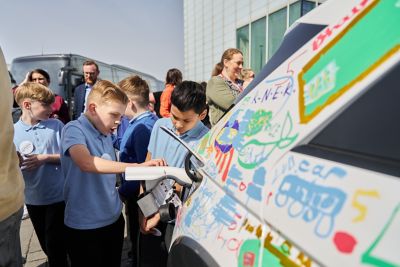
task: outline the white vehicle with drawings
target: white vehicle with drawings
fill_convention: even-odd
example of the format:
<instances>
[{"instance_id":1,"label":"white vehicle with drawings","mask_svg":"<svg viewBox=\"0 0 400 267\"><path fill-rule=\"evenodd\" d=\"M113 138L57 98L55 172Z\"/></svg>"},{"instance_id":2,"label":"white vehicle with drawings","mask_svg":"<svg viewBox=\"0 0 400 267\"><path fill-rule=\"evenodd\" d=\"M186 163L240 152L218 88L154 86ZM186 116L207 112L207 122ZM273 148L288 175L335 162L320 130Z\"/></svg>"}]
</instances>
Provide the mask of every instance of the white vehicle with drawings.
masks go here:
<instances>
[{"instance_id":1,"label":"white vehicle with drawings","mask_svg":"<svg viewBox=\"0 0 400 267\"><path fill-rule=\"evenodd\" d=\"M189 155L188 159L195 154L197 159L187 161L185 173L174 170L174 176L186 184L192 178L196 187L177 213L168 262L169 266L400 266L400 85L400 2L396 0L330 0L298 20L285 37L281 47L228 112ZM167 168L157 175L157 169L147 171L147 179L155 179L169 172Z\"/></svg>"}]
</instances>

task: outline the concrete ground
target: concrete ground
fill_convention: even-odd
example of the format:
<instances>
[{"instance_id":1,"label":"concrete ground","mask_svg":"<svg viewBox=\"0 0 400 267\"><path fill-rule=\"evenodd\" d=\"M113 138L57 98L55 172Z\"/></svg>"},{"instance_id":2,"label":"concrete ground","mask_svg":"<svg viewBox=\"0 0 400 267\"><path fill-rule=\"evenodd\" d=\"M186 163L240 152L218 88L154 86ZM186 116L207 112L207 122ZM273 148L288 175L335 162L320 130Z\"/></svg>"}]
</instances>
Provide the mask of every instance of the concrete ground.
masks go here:
<instances>
[{"instance_id":1,"label":"concrete ground","mask_svg":"<svg viewBox=\"0 0 400 267\"><path fill-rule=\"evenodd\" d=\"M21 224L20 235L21 243L22 257L24 257L26 261L23 267L44 267L48 266L47 261L47 257L41 249L40 245L34 230L30 218L22 220ZM129 243L130 243L126 233L126 227L125 230L125 235L124 244L121 262L121 267L126 267L130 266L127 255L130 246Z\"/></svg>"}]
</instances>

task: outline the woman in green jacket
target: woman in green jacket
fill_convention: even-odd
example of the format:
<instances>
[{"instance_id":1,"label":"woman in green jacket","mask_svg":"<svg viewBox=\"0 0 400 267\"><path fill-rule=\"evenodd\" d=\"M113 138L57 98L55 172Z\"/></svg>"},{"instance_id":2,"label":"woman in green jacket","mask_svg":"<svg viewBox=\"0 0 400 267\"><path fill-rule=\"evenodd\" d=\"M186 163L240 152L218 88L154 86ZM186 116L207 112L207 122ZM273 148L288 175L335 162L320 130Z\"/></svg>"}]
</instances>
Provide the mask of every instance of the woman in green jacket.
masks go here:
<instances>
[{"instance_id":1,"label":"woman in green jacket","mask_svg":"<svg viewBox=\"0 0 400 267\"><path fill-rule=\"evenodd\" d=\"M243 81L239 79L243 65L243 55L240 50L233 48L228 48L223 54L220 62L216 64L212 73L212 76L207 85L206 91L207 101L210 108L210 118L211 126L214 126L233 103L236 98L242 91Z\"/></svg>"}]
</instances>

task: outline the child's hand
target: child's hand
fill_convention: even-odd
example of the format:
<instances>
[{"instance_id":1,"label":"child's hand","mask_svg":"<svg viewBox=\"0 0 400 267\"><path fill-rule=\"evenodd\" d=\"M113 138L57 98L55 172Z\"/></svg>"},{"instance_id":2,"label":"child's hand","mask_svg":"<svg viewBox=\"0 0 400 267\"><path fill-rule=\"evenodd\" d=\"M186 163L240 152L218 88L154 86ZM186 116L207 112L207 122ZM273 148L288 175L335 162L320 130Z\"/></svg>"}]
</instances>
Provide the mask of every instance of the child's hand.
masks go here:
<instances>
[{"instance_id":1,"label":"child's hand","mask_svg":"<svg viewBox=\"0 0 400 267\"><path fill-rule=\"evenodd\" d=\"M28 155L25 155L25 159L24 157L21 167L24 169L22 170L30 171L35 169L39 167L45 163L47 159L47 155L45 154L32 154Z\"/></svg>"},{"instance_id":2,"label":"child's hand","mask_svg":"<svg viewBox=\"0 0 400 267\"><path fill-rule=\"evenodd\" d=\"M139 213L139 219L140 229L143 234L151 234L154 232L152 228L156 227L160 220L160 215L158 212L153 215L152 216L147 218L143 216L142 212L140 210Z\"/></svg>"},{"instance_id":3,"label":"child's hand","mask_svg":"<svg viewBox=\"0 0 400 267\"><path fill-rule=\"evenodd\" d=\"M144 166L167 166L167 165L164 159L154 159L147 161L141 164Z\"/></svg>"}]
</instances>

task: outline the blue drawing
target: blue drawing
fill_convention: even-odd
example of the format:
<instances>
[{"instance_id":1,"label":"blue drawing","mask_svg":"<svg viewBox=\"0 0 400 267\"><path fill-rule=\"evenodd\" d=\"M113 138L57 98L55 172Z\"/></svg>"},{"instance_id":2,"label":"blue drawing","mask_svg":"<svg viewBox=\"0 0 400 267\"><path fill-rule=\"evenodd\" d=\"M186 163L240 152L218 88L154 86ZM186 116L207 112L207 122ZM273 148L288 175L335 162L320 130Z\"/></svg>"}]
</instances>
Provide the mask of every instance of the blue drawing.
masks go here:
<instances>
[{"instance_id":1,"label":"blue drawing","mask_svg":"<svg viewBox=\"0 0 400 267\"><path fill-rule=\"evenodd\" d=\"M233 164L230 169L224 188L231 193L234 194L238 188L239 183L243 180L242 173L239 169L238 169L236 164Z\"/></svg>"},{"instance_id":2,"label":"blue drawing","mask_svg":"<svg viewBox=\"0 0 400 267\"><path fill-rule=\"evenodd\" d=\"M240 121L238 134L236 136L232 141L232 146L233 144L234 149L239 150L242 148L245 142L244 138L248 127L248 125L253 116L254 112L253 110L246 110L246 111L241 120L238 121Z\"/></svg>"},{"instance_id":3,"label":"blue drawing","mask_svg":"<svg viewBox=\"0 0 400 267\"><path fill-rule=\"evenodd\" d=\"M269 102L277 100L282 98L289 97L294 92L293 87L293 77L291 76L284 76L282 77L265 81L266 87L264 91L260 90L257 93L254 97L252 101L253 104L259 103L263 103L269 101ZM261 97L258 93L259 92L263 92Z\"/></svg>"},{"instance_id":4,"label":"blue drawing","mask_svg":"<svg viewBox=\"0 0 400 267\"><path fill-rule=\"evenodd\" d=\"M232 147L232 142L233 140L237 135L239 128L239 122L236 120L231 123L228 121L223 128L219 134L214 142L214 145L220 149L222 153L227 153Z\"/></svg>"},{"instance_id":5,"label":"blue drawing","mask_svg":"<svg viewBox=\"0 0 400 267\"><path fill-rule=\"evenodd\" d=\"M214 215L215 219L214 223L224 225L229 227L234 220L234 216L236 213L237 208L236 207L236 201L232 199L229 195L225 195L225 196L220 199L220 200L212 210L212 214Z\"/></svg>"},{"instance_id":6,"label":"blue drawing","mask_svg":"<svg viewBox=\"0 0 400 267\"><path fill-rule=\"evenodd\" d=\"M211 216L210 217L209 208L215 200L216 196L216 191L211 191L207 184L208 180L206 179L203 184L196 192L196 198L191 202L191 206L188 207L186 215L182 223L183 227L180 229L187 234L195 238L207 238L208 234L214 230L215 230L213 223L215 217Z\"/></svg>"},{"instance_id":7,"label":"blue drawing","mask_svg":"<svg viewBox=\"0 0 400 267\"><path fill-rule=\"evenodd\" d=\"M195 214L196 212L197 214L200 206L200 202L197 201L192 204L193 205L187 213L185 219L184 218L184 223L186 227L190 227L192 224L192 218Z\"/></svg>"},{"instance_id":8,"label":"blue drawing","mask_svg":"<svg viewBox=\"0 0 400 267\"><path fill-rule=\"evenodd\" d=\"M263 167L259 167L255 172L253 178L253 183L258 185L263 186L265 183L265 179L267 172L265 168Z\"/></svg>"},{"instance_id":9,"label":"blue drawing","mask_svg":"<svg viewBox=\"0 0 400 267\"><path fill-rule=\"evenodd\" d=\"M231 168L229 172L228 177L229 177L233 179L238 181L242 181L243 180L242 176L242 172L237 168L236 164L232 164Z\"/></svg>"},{"instance_id":10,"label":"blue drawing","mask_svg":"<svg viewBox=\"0 0 400 267\"><path fill-rule=\"evenodd\" d=\"M294 89L294 81L292 76L285 76L274 79L264 81L266 85L266 90L258 90L252 101L253 104L259 103L263 103L281 101L280 107L275 114L274 118L279 117L280 113L285 111L285 106L286 106L291 95L293 95Z\"/></svg>"},{"instance_id":11,"label":"blue drawing","mask_svg":"<svg viewBox=\"0 0 400 267\"><path fill-rule=\"evenodd\" d=\"M339 167L334 167L326 171L327 167L320 164L311 167L311 165L309 161L305 159L304 159L299 162L298 170L301 172L311 172L311 174L316 176L325 180L330 176L333 175L337 177L338 178L344 178L347 174L347 172L343 169Z\"/></svg>"},{"instance_id":12,"label":"blue drawing","mask_svg":"<svg viewBox=\"0 0 400 267\"><path fill-rule=\"evenodd\" d=\"M285 207L288 203L288 215L293 218L301 216L304 221L308 223L318 220L314 230L316 235L322 238L328 237L333 231L335 218L339 213L343 206L347 196L343 191L336 188L325 187L316 184L312 182L308 182L295 175L290 174L284 178L275 196L275 202L278 207Z\"/></svg>"},{"instance_id":13,"label":"blue drawing","mask_svg":"<svg viewBox=\"0 0 400 267\"><path fill-rule=\"evenodd\" d=\"M252 183L249 183L248 187L246 192L249 197L249 198L253 199L257 201L261 201L262 199L262 190L263 186L265 183L266 171L264 167L260 167L262 168L259 168L254 172L253 179Z\"/></svg>"}]
</instances>

